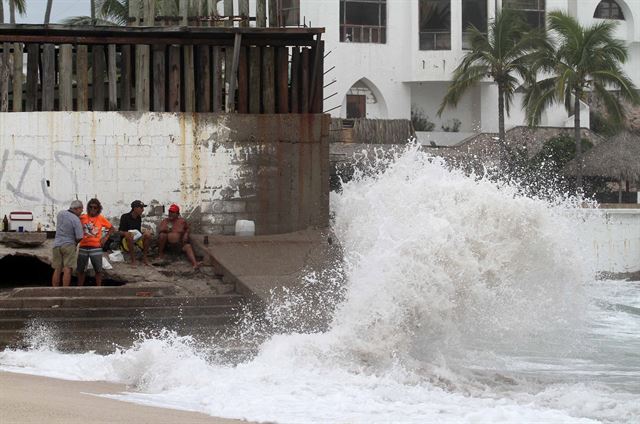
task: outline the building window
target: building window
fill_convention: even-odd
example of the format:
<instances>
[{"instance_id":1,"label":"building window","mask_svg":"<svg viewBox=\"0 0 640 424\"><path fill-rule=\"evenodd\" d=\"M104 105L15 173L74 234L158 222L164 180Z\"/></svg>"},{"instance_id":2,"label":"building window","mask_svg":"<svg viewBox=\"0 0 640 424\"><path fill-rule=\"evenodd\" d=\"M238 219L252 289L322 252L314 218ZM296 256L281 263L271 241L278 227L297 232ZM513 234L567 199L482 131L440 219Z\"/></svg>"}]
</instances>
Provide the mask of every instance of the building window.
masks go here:
<instances>
[{"instance_id":1,"label":"building window","mask_svg":"<svg viewBox=\"0 0 640 424\"><path fill-rule=\"evenodd\" d=\"M596 9L593 17L596 18L602 19L625 20L624 15L620 7L615 0L602 0L598 5Z\"/></svg>"},{"instance_id":2,"label":"building window","mask_svg":"<svg viewBox=\"0 0 640 424\"><path fill-rule=\"evenodd\" d=\"M469 30L472 25L485 35L487 32L487 0L462 0L462 49L471 49L471 34Z\"/></svg>"},{"instance_id":3,"label":"building window","mask_svg":"<svg viewBox=\"0 0 640 424\"><path fill-rule=\"evenodd\" d=\"M278 26L299 26L300 18L300 0L277 0L277 12Z\"/></svg>"},{"instance_id":4,"label":"building window","mask_svg":"<svg viewBox=\"0 0 640 424\"><path fill-rule=\"evenodd\" d=\"M503 0L503 9L510 9L520 11L531 28L544 29L545 27L545 0Z\"/></svg>"},{"instance_id":5,"label":"building window","mask_svg":"<svg viewBox=\"0 0 640 424\"><path fill-rule=\"evenodd\" d=\"M451 50L451 15L450 10L451 0L419 0L419 42L420 50Z\"/></svg>"},{"instance_id":6,"label":"building window","mask_svg":"<svg viewBox=\"0 0 640 424\"><path fill-rule=\"evenodd\" d=\"M345 42L376 43L386 43L386 0L340 0L340 41Z\"/></svg>"}]
</instances>

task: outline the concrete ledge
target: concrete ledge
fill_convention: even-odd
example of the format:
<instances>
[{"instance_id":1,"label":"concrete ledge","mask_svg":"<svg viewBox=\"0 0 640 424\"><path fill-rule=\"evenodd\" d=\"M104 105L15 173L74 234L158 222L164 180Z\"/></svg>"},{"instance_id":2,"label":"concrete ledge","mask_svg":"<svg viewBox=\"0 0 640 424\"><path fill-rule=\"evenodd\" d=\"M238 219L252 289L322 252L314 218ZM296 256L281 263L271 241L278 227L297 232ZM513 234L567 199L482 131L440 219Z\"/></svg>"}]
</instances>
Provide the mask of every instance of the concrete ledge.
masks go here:
<instances>
[{"instance_id":1,"label":"concrete ledge","mask_svg":"<svg viewBox=\"0 0 640 424\"><path fill-rule=\"evenodd\" d=\"M238 293L253 297L265 303L269 302L272 289L298 286L305 271L325 267L338 254L336 246L330 244L331 235L328 229L309 229L302 231L284 234L249 237L223 236L208 236L208 245L204 244L202 235L192 235L192 242L195 249L201 254L211 260L218 273L235 284Z\"/></svg>"}]
</instances>

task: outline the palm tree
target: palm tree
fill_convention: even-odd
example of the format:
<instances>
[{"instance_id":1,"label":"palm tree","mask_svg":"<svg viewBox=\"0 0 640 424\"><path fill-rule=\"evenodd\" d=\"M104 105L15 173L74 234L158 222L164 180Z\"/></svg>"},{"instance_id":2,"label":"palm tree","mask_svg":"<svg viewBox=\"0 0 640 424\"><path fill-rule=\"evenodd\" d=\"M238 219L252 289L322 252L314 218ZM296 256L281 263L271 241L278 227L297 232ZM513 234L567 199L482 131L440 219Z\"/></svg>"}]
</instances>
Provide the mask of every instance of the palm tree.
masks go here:
<instances>
[{"instance_id":1,"label":"palm tree","mask_svg":"<svg viewBox=\"0 0 640 424\"><path fill-rule=\"evenodd\" d=\"M68 18L62 21L68 25L105 25L124 26L128 24L129 20L129 0L92 0L93 10L95 10L95 17L87 16L77 16ZM179 16L179 0L161 0L156 2L156 11L158 15L165 16ZM142 0L137 4L142 11ZM206 2L203 2L203 7L206 7Z\"/></svg>"},{"instance_id":2,"label":"palm tree","mask_svg":"<svg viewBox=\"0 0 640 424\"><path fill-rule=\"evenodd\" d=\"M546 75L541 81L530 80L525 89L525 112L530 125L537 125L544 110L552 104L563 102L566 110L574 115L574 127L577 169L576 174L576 185L578 190L582 190L582 145L580 127L580 102L589 91L598 95L606 107L609 116L614 122L619 123L624 120L624 111L620 100L624 99L636 104L640 101L640 97L633 83L620 67L628 58L627 49L623 41L615 39L614 32L617 23L612 21L599 22L583 28L576 19L561 12L550 12L548 18L551 39L542 45L534 62L532 75Z\"/></svg>"},{"instance_id":3,"label":"palm tree","mask_svg":"<svg viewBox=\"0 0 640 424\"><path fill-rule=\"evenodd\" d=\"M44 23L45 25L49 24L50 20L52 5L53 0L47 0L47 3L45 12Z\"/></svg>"},{"instance_id":4,"label":"palm tree","mask_svg":"<svg viewBox=\"0 0 640 424\"><path fill-rule=\"evenodd\" d=\"M15 25L16 11L22 16L26 13L26 0L8 0L10 13L10 23ZM0 23L4 23L4 1L0 0Z\"/></svg>"},{"instance_id":5,"label":"palm tree","mask_svg":"<svg viewBox=\"0 0 640 424\"><path fill-rule=\"evenodd\" d=\"M471 49L463 58L459 66L454 70L451 83L438 111L438 117L449 106L455 107L466 91L486 78L490 78L498 85L498 108L499 142L501 147L502 159L508 165L510 161L510 153L505 138L505 110L508 116L515 91L521 84L519 78L524 79L529 71L529 61L539 39L533 32L527 32L528 27L517 11L507 10L500 11L490 26L486 35L473 26L468 29L471 35Z\"/></svg>"}]
</instances>

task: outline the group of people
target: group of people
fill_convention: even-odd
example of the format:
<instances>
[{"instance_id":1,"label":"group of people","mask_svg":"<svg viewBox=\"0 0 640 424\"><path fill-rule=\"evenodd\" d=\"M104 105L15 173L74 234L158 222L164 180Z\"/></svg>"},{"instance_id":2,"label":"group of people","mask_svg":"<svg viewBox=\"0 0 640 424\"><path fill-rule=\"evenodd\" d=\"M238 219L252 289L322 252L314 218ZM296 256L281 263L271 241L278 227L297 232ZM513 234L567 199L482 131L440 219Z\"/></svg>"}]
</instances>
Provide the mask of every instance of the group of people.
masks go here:
<instances>
[{"instance_id":1,"label":"group of people","mask_svg":"<svg viewBox=\"0 0 640 424\"><path fill-rule=\"evenodd\" d=\"M122 251L129 252L132 266L136 264L136 247L141 250L143 263L149 265L148 254L153 235L150 230L142 228L142 216L147 205L138 199L131 203L131 211L121 215L118 230L102 215L102 205L98 199L92 197L87 204L87 212L83 214L83 203L78 200L72 201L68 210L60 211L57 216L56 233L54 242L52 263L54 271L52 278L52 286L69 286L74 267L77 273L78 286L84 285L87 266L90 261L95 273L96 286L102 286L103 254L105 245L114 233L119 234ZM184 252L195 270L200 264L196 259L189 237L189 226L186 220L180 216L180 207L173 203L169 208L167 218L163 219L158 228L158 258L162 260L168 246L176 246Z\"/></svg>"}]
</instances>

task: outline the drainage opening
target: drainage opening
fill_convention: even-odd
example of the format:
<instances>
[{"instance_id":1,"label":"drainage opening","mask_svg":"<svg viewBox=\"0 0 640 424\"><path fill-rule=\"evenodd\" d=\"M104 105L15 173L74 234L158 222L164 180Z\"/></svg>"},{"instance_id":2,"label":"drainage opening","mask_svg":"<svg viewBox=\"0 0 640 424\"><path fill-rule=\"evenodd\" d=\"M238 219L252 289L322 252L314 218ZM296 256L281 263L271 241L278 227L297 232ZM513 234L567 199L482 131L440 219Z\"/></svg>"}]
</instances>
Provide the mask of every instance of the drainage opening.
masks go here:
<instances>
[{"instance_id":1,"label":"drainage opening","mask_svg":"<svg viewBox=\"0 0 640 424\"><path fill-rule=\"evenodd\" d=\"M26 255L8 255L0 258L0 288L7 288L37 286L50 286L53 272L53 268L47 263L34 256ZM111 278L103 274L103 285L110 286L121 286L127 282ZM89 286L95 285L95 279L88 274L84 285ZM73 275L71 283L72 286L77 285L77 279Z\"/></svg>"}]
</instances>

